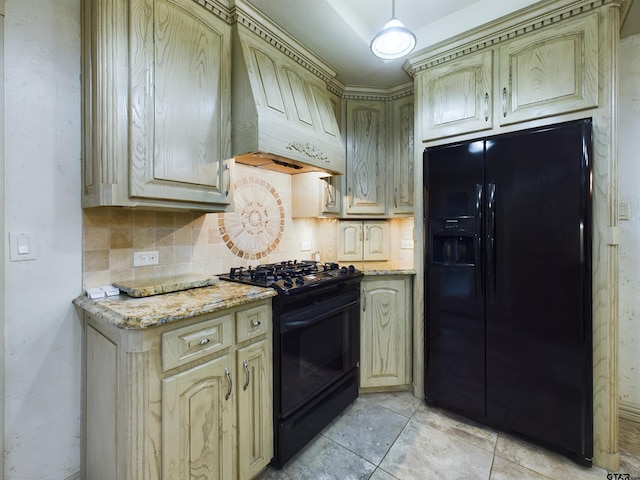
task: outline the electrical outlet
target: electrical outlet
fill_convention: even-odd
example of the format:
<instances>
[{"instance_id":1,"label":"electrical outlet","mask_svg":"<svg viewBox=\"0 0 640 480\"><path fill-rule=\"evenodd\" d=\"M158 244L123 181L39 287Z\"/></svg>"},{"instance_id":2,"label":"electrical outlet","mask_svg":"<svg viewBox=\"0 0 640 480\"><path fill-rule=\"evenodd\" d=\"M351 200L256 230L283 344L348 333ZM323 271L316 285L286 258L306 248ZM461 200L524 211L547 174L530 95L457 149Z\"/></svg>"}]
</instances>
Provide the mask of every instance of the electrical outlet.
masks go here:
<instances>
[{"instance_id":1,"label":"electrical outlet","mask_svg":"<svg viewBox=\"0 0 640 480\"><path fill-rule=\"evenodd\" d=\"M300 250L303 251L310 251L311 249L311 242L306 240L302 240L300 243Z\"/></svg>"},{"instance_id":2,"label":"electrical outlet","mask_svg":"<svg viewBox=\"0 0 640 480\"><path fill-rule=\"evenodd\" d=\"M413 249L414 247L414 242L411 240L401 240L401 249Z\"/></svg>"},{"instance_id":3,"label":"electrical outlet","mask_svg":"<svg viewBox=\"0 0 640 480\"><path fill-rule=\"evenodd\" d=\"M158 251L147 251L145 252L133 252L133 267L143 266L158 265Z\"/></svg>"}]
</instances>

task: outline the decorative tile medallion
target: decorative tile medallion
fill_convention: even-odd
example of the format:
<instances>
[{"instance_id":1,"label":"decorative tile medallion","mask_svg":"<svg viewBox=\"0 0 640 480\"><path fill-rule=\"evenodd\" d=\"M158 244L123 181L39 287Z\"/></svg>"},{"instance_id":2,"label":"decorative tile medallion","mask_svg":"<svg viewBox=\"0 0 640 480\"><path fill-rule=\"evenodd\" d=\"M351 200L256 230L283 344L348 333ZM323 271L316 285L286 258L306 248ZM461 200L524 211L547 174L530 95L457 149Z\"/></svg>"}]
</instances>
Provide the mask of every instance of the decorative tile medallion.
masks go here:
<instances>
[{"instance_id":1,"label":"decorative tile medallion","mask_svg":"<svg viewBox=\"0 0 640 480\"><path fill-rule=\"evenodd\" d=\"M232 253L240 258L253 260L262 258L275 250L283 236L285 217L283 204L276 190L268 183L262 179L250 177L244 177L234 182L234 213L229 213L219 216L218 225L219 231L223 241Z\"/></svg>"}]
</instances>

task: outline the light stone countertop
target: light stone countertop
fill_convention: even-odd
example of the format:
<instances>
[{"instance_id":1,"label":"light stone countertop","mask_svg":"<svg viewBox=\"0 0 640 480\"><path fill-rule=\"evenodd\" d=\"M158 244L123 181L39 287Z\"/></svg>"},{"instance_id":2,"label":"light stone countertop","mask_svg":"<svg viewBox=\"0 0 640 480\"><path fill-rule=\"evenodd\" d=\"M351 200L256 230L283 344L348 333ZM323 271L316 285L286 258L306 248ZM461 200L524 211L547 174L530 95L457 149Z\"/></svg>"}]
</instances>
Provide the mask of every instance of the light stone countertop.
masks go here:
<instances>
[{"instance_id":1,"label":"light stone countertop","mask_svg":"<svg viewBox=\"0 0 640 480\"><path fill-rule=\"evenodd\" d=\"M252 286L226 281L219 281L215 285L196 288L175 292L137 298L122 294L116 297L109 297L97 300L89 299L85 294L73 300L73 304L82 309L94 317L108 322L121 329L143 329L203 314L213 313L255 301L277 296L275 289ZM392 262L358 262L353 265L367 276L398 275L415 275L415 269Z\"/></svg>"},{"instance_id":2,"label":"light stone countertop","mask_svg":"<svg viewBox=\"0 0 640 480\"><path fill-rule=\"evenodd\" d=\"M362 270L365 276L388 275L415 275L416 271L412 266L402 265L392 261L382 261L378 262L359 262L353 263L356 269Z\"/></svg>"},{"instance_id":3,"label":"light stone countertop","mask_svg":"<svg viewBox=\"0 0 640 480\"><path fill-rule=\"evenodd\" d=\"M91 300L85 295L80 296L73 300L73 304L82 309L94 317L108 322L121 329L143 329L203 314L213 313L259 300L268 299L278 294L274 289L258 287L225 281L221 281L212 286L196 288L182 291L139 298L130 297L124 294L114 297L109 297L97 300Z\"/></svg>"}]
</instances>

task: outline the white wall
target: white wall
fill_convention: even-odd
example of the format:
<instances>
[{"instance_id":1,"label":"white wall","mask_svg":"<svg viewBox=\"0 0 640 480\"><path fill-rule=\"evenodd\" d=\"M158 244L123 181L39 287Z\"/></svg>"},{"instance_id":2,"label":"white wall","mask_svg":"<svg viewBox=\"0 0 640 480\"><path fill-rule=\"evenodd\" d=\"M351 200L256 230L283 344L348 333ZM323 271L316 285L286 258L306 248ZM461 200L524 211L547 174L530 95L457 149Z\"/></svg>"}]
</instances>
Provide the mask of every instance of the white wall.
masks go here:
<instances>
[{"instance_id":1,"label":"white wall","mask_svg":"<svg viewBox=\"0 0 640 480\"><path fill-rule=\"evenodd\" d=\"M628 205L629 211L629 221L620 220L620 305L619 326L620 348L619 353L620 387L620 405L623 415L635 418L640 422L640 340L640 150L637 137L640 133L640 34L621 39L620 47L619 102L618 140L619 168L619 196L621 211Z\"/></svg>"},{"instance_id":2,"label":"white wall","mask_svg":"<svg viewBox=\"0 0 640 480\"><path fill-rule=\"evenodd\" d=\"M9 232L33 231L37 236L37 260L11 263L5 250L5 382L4 479L64 479L74 476L80 469L80 410L81 324L70 301L81 292L80 133L80 0L6 0L5 7L5 239Z\"/></svg>"}]
</instances>

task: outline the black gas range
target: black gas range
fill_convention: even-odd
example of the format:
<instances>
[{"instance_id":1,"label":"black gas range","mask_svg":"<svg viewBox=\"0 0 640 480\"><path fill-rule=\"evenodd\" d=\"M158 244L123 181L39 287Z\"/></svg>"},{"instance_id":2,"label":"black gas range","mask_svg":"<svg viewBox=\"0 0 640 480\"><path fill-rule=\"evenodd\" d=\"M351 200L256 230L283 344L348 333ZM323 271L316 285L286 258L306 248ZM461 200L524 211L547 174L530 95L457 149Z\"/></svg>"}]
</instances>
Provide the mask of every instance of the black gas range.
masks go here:
<instances>
[{"instance_id":1,"label":"black gas range","mask_svg":"<svg viewBox=\"0 0 640 480\"><path fill-rule=\"evenodd\" d=\"M359 377L358 369L360 354L360 283L364 273L350 265L341 266L336 263L322 263L295 260L244 268L231 268L228 274L218 276L223 280L273 288L279 293L272 299L273 331L273 362L274 466L279 469L358 397Z\"/></svg>"},{"instance_id":2,"label":"black gas range","mask_svg":"<svg viewBox=\"0 0 640 480\"><path fill-rule=\"evenodd\" d=\"M352 265L341 266L337 263L331 262L321 263L308 260L290 260L279 262L259 265L255 267L239 267L231 268L228 274L219 275L219 279L258 286L275 288L279 294L287 295L298 294L321 287L343 282L348 279L362 277L363 273Z\"/></svg>"}]
</instances>

